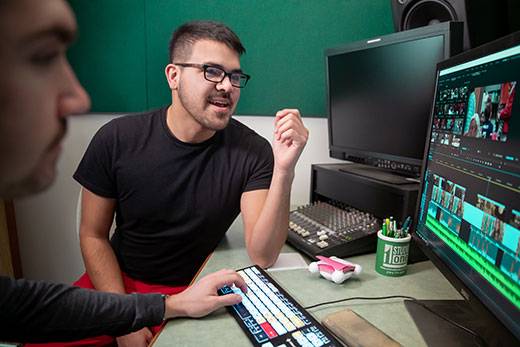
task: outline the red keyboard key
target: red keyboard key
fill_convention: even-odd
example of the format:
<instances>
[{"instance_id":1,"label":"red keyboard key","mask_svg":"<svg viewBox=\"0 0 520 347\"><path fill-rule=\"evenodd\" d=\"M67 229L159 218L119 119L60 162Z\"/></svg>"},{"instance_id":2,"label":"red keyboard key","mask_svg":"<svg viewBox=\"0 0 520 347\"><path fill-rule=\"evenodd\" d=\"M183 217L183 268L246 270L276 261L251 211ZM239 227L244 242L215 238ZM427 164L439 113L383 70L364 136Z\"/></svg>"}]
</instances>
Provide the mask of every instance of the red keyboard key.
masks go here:
<instances>
[{"instance_id":1,"label":"red keyboard key","mask_svg":"<svg viewBox=\"0 0 520 347\"><path fill-rule=\"evenodd\" d=\"M279 336L269 323L265 322L260 325L262 328L266 333L270 339L275 338L273 337Z\"/></svg>"}]
</instances>

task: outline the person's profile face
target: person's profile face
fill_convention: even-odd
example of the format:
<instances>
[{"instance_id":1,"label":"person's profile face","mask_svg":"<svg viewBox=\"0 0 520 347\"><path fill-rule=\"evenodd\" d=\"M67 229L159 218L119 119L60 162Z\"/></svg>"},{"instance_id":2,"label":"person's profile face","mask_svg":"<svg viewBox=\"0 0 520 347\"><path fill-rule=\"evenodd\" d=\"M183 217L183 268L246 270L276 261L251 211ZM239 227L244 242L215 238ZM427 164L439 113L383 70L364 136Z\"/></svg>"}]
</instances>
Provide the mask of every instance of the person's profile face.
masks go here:
<instances>
[{"instance_id":1,"label":"person's profile face","mask_svg":"<svg viewBox=\"0 0 520 347\"><path fill-rule=\"evenodd\" d=\"M65 117L71 114L86 112L90 104L88 96L77 80L66 58L66 50L76 33L76 24L74 16L67 3L62 0L5 0L0 3L0 65L2 69L2 76L0 80L0 197L12 197L26 194L44 189L53 181L60 150L60 144L66 130Z\"/></svg>"}]
</instances>

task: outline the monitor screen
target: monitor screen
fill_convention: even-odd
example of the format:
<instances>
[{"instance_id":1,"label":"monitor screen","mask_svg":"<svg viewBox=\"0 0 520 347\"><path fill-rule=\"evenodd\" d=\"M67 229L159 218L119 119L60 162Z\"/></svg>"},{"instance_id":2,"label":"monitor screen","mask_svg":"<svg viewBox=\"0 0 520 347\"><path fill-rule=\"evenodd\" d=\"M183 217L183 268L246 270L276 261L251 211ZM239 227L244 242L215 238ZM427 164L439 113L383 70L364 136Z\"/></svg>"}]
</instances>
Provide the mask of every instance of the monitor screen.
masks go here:
<instances>
[{"instance_id":1,"label":"monitor screen","mask_svg":"<svg viewBox=\"0 0 520 347\"><path fill-rule=\"evenodd\" d=\"M435 81L435 68L437 63L460 51L462 36L455 25L460 23L443 23L438 25L388 35L372 40L353 43L343 48L326 50L326 60L328 83L328 113L331 156L341 159L352 157L371 159L388 159L404 163L421 165ZM374 164L369 160L366 164Z\"/></svg>"},{"instance_id":2,"label":"monitor screen","mask_svg":"<svg viewBox=\"0 0 520 347\"><path fill-rule=\"evenodd\" d=\"M445 272L466 299L484 307L515 336L520 339L520 98L517 91L520 78L520 32L439 64L438 73L428 145L423 166L423 180L417 215L416 239L438 267Z\"/></svg>"}]
</instances>

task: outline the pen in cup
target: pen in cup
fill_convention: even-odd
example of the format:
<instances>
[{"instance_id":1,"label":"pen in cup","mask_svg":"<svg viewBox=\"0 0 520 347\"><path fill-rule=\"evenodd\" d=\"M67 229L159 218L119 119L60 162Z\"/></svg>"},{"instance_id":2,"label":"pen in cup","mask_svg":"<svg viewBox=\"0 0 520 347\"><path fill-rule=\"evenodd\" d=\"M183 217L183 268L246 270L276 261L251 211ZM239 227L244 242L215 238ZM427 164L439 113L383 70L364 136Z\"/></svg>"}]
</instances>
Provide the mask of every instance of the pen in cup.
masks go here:
<instances>
[{"instance_id":1,"label":"pen in cup","mask_svg":"<svg viewBox=\"0 0 520 347\"><path fill-rule=\"evenodd\" d=\"M398 223L392 216L384 219L382 225L382 235L389 237L396 238L405 238L408 234L412 219L409 215L401 225L401 228L398 228Z\"/></svg>"}]
</instances>

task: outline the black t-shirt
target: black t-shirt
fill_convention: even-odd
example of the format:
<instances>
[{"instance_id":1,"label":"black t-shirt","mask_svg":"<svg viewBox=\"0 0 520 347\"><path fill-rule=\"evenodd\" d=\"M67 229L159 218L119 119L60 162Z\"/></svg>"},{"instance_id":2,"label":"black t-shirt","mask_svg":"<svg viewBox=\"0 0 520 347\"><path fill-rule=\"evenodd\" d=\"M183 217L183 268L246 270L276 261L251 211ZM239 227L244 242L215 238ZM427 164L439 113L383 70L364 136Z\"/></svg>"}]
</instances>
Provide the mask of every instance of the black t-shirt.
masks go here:
<instances>
[{"instance_id":1,"label":"black t-shirt","mask_svg":"<svg viewBox=\"0 0 520 347\"><path fill-rule=\"evenodd\" d=\"M166 123L166 108L147 113L122 117L110 121L97 132L89 146L73 177L83 186L99 196L116 199L116 230L111 241L121 269L131 277L148 282L170 285L183 285L189 283L208 255L212 252L240 211L240 199L243 192L269 188L274 161L270 144L252 130L234 119L230 120L228 126L203 143L195 144L183 143L173 136Z\"/></svg>"}]
</instances>

